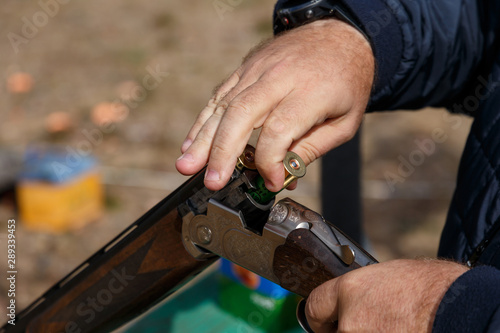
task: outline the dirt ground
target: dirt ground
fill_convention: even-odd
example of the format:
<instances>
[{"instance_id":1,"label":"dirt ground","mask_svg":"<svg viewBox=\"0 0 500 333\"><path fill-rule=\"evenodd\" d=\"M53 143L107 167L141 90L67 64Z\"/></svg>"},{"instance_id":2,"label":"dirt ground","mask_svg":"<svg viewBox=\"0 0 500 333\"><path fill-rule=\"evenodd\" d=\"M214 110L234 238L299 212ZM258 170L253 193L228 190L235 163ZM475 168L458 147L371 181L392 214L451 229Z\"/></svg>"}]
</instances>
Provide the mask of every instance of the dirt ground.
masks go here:
<instances>
[{"instance_id":1,"label":"dirt ground","mask_svg":"<svg viewBox=\"0 0 500 333\"><path fill-rule=\"evenodd\" d=\"M174 163L179 154L179 148L196 115L208 100L214 87L234 70L248 50L262 39L271 36L271 15L274 2L261 0L153 1L122 0L69 2L46 9L37 2L5 0L1 9L0 30L4 32L0 42L0 148L22 154L27 147L51 144L76 147L86 138L84 133L97 129L90 116L92 108L100 102L123 101L124 83L132 81L140 83L152 69L161 73L158 84L130 101L128 117L91 149L102 167L106 194L106 212L100 220L74 232L58 235L30 232L18 223L18 306L24 307L165 196L186 179L175 172ZM435 255L454 186L460 156L471 121L464 117L448 115L444 110L428 109L420 111L367 114L362 131L363 169L362 175L364 223L374 255L381 260ZM319 210L319 162L309 167L308 174L296 191L286 194L311 208ZM54 136L47 132L45 123L49 114L56 111L68 112L76 127L64 136ZM28 72L34 79L34 88L28 93L16 97L7 92L7 78L17 71ZM11 204L4 202L0 205L0 255L6 252L6 221L16 214ZM0 283L0 312L3 316L7 285L3 278ZM395 180L402 161L413 161L413 168ZM439 133L440 142L432 141L434 149L425 151L423 144L433 139L433 133ZM0 271L6 271L6 259L0 259ZM44 11L53 14L43 16Z\"/></svg>"}]
</instances>

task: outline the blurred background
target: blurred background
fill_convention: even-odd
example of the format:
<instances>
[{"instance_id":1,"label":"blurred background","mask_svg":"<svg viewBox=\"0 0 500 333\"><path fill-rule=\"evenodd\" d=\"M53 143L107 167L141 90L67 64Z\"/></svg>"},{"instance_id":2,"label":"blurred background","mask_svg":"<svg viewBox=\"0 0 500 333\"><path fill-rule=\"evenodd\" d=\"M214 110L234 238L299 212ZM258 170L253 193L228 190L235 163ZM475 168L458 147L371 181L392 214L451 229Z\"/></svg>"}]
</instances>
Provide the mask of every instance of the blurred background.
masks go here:
<instances>
[{"instance_id":1,"label":"blurred background","mask_svg":"<svg viewBox=\"0 0 500 333\"><path fill-rule=\"evenodd\" d=\"M15 216L17 224L18 307L23 308L187 179L176 172L174 164L185 136L196 116L211 96L213 88L236 68L249 49L263 39L272 36L271 16L274 2L269 0L152 1L122 0L69 2L5 0L1 6L0 81L0 243L6 244L7 220ZM458 164L470 123L468 118L449 114L439 108L419 111L369 114L365 118L361 135L362 161L362 215L370 249L379 260L435 255L454 186ZM296 191L284 193L310 208L320 211L320 163L313 163ZM6 309L7 282L0 278L0 309ZM79 168L65 169L64 162L79 164ZM328 183L330 191L347 190ZM6 271L6 260L1 259L0 270ZM0 253L5 253L7 245L1 245Z\"/></svg>"}]
</instances>

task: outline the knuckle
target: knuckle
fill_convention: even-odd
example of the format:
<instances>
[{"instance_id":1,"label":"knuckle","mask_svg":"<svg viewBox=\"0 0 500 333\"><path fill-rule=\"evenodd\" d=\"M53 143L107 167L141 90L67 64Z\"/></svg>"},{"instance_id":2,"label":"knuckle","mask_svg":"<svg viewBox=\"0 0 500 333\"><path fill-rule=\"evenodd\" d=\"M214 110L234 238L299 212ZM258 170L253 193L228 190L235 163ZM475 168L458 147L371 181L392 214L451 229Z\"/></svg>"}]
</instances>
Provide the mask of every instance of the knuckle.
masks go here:
<instances>
[{"instance_id":1,"label":"knuckle","mask_svg":"<svg viewBox=\"0 0 500 333\"><path fill-rule=\"evenodd\" d=\"M235 99L237 100L233 100L227 107L225 111L231 114L233 114L239 117L243 116L247 118L251 116L252 112L252 110L249 103L242 99Z\"/></svg>"},{"instance_id":2,"label":"knuckle","mask_svg":"<svg viewBox=\"0 0 500 333\"><path fill-rule=\"evenodd\" d=\"M357 128L350 126L345 126L347 127L339 128L339 130L337 132L338 141L342 144L347 142L351 140L356 134L357 132Z\"/></svg>"},{"instance_id":3,"label":"knuckle","mask_svg":"<svg viewBox=\"0 0 500 333\"><path fill-rule=\"evenodd\" d=\"M256 163L257 169L261 171L262 176L266 179L270 180L273 185L277 187L279 187L283 185L284 181L284 171L282 165L277 163L275 165L274 163L270 164L264 164L260 162L256 161Z\"/></svg>"},{"instance_id":4,"label":"knuckle","mask_svg":"<svg viewBox=\"0 0 500 333\"><path fill-rule=\"evenodd\" d=\"M217 98L218 97L214 96L208 101L207 105L202 112L213 112L213 110L217 105Z\"/></svg>"},{"instance_id":5,"label":"knuckle","mask_svg":"<svg viewBox=\"0 0 500 333\"><path fill-rule=\"evenodd\" d=\"M279 117L275 116L270 116L263 126L263 130L267 132L272 135L280 135L286 132L287 128L287 125L283 119Z\"/></svg>"},{"instance_id":6,"label":"knuckle","mask_svg":"<svg viewBox=\"0 0 500 333\"><path fill-rule=\"evenodd\" d=\"M216 137L214 140L214 151L223 153L224 154L228 152L229 152L228 145L228 144L232 143L230 138L234 137L233 132L231 127L224 126L220 126L217 130Z\"/></svg>"},{"instance_id":7,"label":"knuckle","mask_svg":"<svg viewBox=\"0 0 500 333\"><path fill-rule=\"evenodd\" d=\"M258 56L254 56L246 61L242 68L243 73L250 76L259 75L259 77L266 65L267 59L266 57Z\"/></svg>"},{"instance_id":8,"label":"knuckle","mask_svg":"<svg viewBox=\"0 0 500 333\"><path fill-rule=\"evenodd\" d=\"M320 311L319 307L322 302L321 298L318 294L318 293L314 291L309 295L305 308L305 314L309 321L318 322L321 318Z\"/></svg>"},{"instance_id":9,"label":"knuckle","mask_svg":"<svg viewBox=\"0 0 500 333\"><path fill-rule=\"evenodd\" d=\"M235 163L236 162L236 158L234 152L227 147L222 144L216 143L213 144L210 154L212 163L219 164L219 163L225 166L226 166L234 162Z\"/></svg>"},{"instance_id":10,"label":"knuckle","mask_svg":"<svg viewBox=\"0 0 500 333\"><path fill-rule=\"evenodd\" d=\"M195 123L199 125L203 125L209 117L213 114L215 107L216 106L211 106L209 101L209 105L202 110L199 114L197 118Z\"/></svg>"},{"instance_id":11,"label":"knuckle","mask_svg":"<svg viewBox=\"0 0 500 333\"><path fill-rule=\"evenodd\" d=\"M213 100L216 104L230 92L233 88L235 84L235 82L239 82L240 81L242 72L240 67L234 72L224 81L216 87L214 88L213 93Z\"/></svg>"},{"instance_id":12,"label":"knuckle","mask_svg":"<svg viewBox=\"0 0 500 333\"><path fill-rule=\"evenodd\" d=\"M339 291L341 293L346 295L353 294L359 289L362 284L362 281L354 275L343 275L339 280L339 285L338 283Z\"/></svg>"},{"instance_id":13,"label":"knuckle","mask_svg":"<svg viewBox=\"0 0 500 333\"><path fill-rule=\"evenodd\" d=\"M227 155L228 151L223 145L216 143L213 144L211 155L215 157L218 157Z\"/></svg>"},{"instance_id":14,"label":"knuckle","mask_svg":"<svg viewBox=\"0 0 500 333\"><path fill-rule=\"evenodd\" d=\"M195 140L192 145L194 147L200 146L205 147L209 147L212 145L213 135L213 129L208 126L204 126L198 134L195 139Z\"/></svg>"},{"instance_id":15,"label":"knuckle","mask_svg":"<svg viewBox=\"0 0 500 333\"><path fill-rule=\"evenodd\" d=\"M279 62L271 69L268 71L268 75L269 79L274 81L280 78L285 75L289 71L289 67L287 63L285 62Z\"/></svg>"},{"instance_id":16,"label":"knuckle","mask_svg":"<svg viewBox=\"0 0 500 333\"><path fill-rule=\"evenodd\" d=\"M311 163L323 155L327 152L327 149L318 148L317 146L311 143L305 142L304 142L301 148L302 148L301 157L307 164Z\"/></svg>"},{"instance_id":17,"label":"knuckle","mask_svg":"<svg viewBox=\"0 0 500 333\"><path fill-rule=\"evenodd\" d=\"M193 148L197 146L204 147L209 147L211 144L211 138L210 140L207 136L201 135L199 135L196 139L196 144Z\"/></svg>"},{"instance_id":18,"label":"knuckle","mask_svg":"<svg viewBox=\"0 0 500 333\"><path fill-rule=\"evenodd\" d=\"M290 57L284 57L286 58L280 60L275 63L273 67L268 70L267 75L270 80L275 81L282 79L284 77L288 77L290 72L297 68L297 64L296 63L294 64L292 59L288 58Z\"/></svg>"},{"instance_id":19,"label":"knuckle","mask_svg":"<svg viewBox=\"0 0 500 333\"><path fill-rule=\"evenodd\" d=\"M346 134L345 138L347 142L348 141L352 139L356 134L357 132L357 128L353 127L349 127L347 131L346 130Z\"/></svg>"},{"instance_id":20,"label":"knuckle","mask_svg":"<svg viewBox=\"0 0 500 333\"><path fill-rule=\"evenodd\" d=\"M283 166L282 161L276 161L275 159L277 155L275 154L270 154L267 151L266 154L262 154L256 155L256 166L260 173L263 178L271 182L274 187L278 190L283 186L284 180L285 175Z\"/></svg>"},{"instance_id":21,"label":"knuckle","mask_svg":"<svg viewBox=\"0 0 500 333\"><path fill-rule=\"evenodd\" d=\"M214 96L210 101L209 103L212 103L216 105L230 92L228 91L226 91L220 88L216 91L215 90Z\"/></svg>"},{"instance_id":22,"label":"knuckle","mask_svg":"<svg viewBox=\"0 0 500 333\"><path fill-rule=\"evenodd\" d=\"M225 113L228 107L229 102L225 99L224 99L220 101L215 109L214 114L215 116L220 117Z\"/></svg>"}]
</instances>

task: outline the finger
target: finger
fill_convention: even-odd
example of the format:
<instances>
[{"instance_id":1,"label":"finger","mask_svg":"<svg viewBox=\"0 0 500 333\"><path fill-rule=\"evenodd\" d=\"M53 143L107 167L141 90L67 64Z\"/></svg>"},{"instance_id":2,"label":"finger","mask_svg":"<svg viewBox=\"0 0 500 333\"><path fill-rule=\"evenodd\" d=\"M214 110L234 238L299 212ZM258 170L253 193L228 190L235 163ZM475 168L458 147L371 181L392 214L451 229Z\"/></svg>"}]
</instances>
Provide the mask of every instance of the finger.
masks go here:
<instances>
[{"instance_id":1,"label":"finger","mask_svg":"<svg viewBox=\"0 0 500 333\"><path fill-rule=\"evenodd\" d=\"M298 185L298 180L296 180L292 182L287 188L287 190L288 190L292 191L296 189Z\"/></svg>"},{"instance_id":2,"label":"finger","mask_svg":"<svg viewBox=\"0 0 500 333\"><path fill-rule=\"evenodd\" d=\"M334 279L326 282L312 291L307 300L305 311L307 321L312 330L317 333L326 333L335 332L337 327L336 322L338 319L338 279Z\"/></svg>"},{"instance_id":3,"label":"finger","mask_svg":"<svg viewBox=\"0 0 500 333\"><path fill-rule=\"evenodd\" d=\"M201 128L196 137L184 153L176 160L176 167L179 172L185 175L191 175L202 169L207 163L214 138L216 132L221 120L223 113L223 111L219 108L211 115Z\"/></svg>"},{"instance_id":4,"label":"finger","mask_svg":"<svg viewBox=\"0 0 500 333\"><path fill-rule=\"evenodd\" d=\"M223 97L227 95L238 83L240 80L240 70L238 69L225 81L216 89L212 97L205 108L201 111L192 127L191 128L181 148L181 152L184 154L195 139L201 129L206 122L214 113L217 106Z\"/></svg>"},{"instance_id":5,"label":"finger","mask_svg":"<svg viewBox=\"0 0 500 333\"><path fill-rule=\"evenodd\" d=\"M182 154L184 154L191 145L203 126L206 122L213 114L217 105L215 102L215 97L212 97L205 108L201 111L197 118L195 122L192 126L181 147Z\"/></svg>"},{"instance_id":6,"label":"finger","mask_svg":"<svg viewBox=\"0 0 500 333\"><path fill-rule=\"evenodd\" d=\"M210 177L205 178L205 184L209 189L216 190L222 188L227 182L234 168L237 158L244 149L254 129L260 127L268 113L271 111L288 92L284 87L274 82L270 82L266 80L261 80L244 90L230 102L217 130L210 155L210 159L207 168L207 176L210 172Z\"/></svg>"},{"instance_id":7,"label":"finger","mask_svg":"<svg viewBox=\"0 0 500 333\"><path fill-rule=\"evenodd\" d=\"M207 164L211 151L217 129L226 112L235 96L254 84L257 77L249 75L245 77L240 77L240 70L236 70L234 77L227 84L223 84L214 97L213 102L200 118L198 125L192 131L183 145L183 155L177 160L176 165L179 172L186 175L194 174ZM218 174L211 169L207 169L207 173L208 177L207 182L213 181L215 179L221 179L213 189L216 190L222 188L229 179L232 171L230 173L222 171ZM226 93L223 94L220 92L229 89L236 80L236 76L239 81ZM247 137L245 143L248 141L249 137ZM197 135L193 138L194 132ZM224 176L219 176L224 172Z\"/></svg>"},{"instance_id":8,"label":"finger","mask_svg":"<svg viewBox=\"0 0 500 333\"><path fill-rule=\"evenodd\" d=\"M318 123L324 121L315 114L323 114L323 112L304 112L310 108L299 93L292 93L283 100L265 121L256 146L256 165L266 182L266 187L270 190L275 192L280 190L283 186L284 180L284 170L282 162L294 141L300 138Z\"/></svg>"},{"instance_id":9,"label":"finger","mask_svg":"<svg viewBox=\"0 0 500 333\"><path fill-rule=\"evenodd\" d=\"M242 69L240 66L230 77L217 87L214 90L214 100L216 104L230 91L239 83L241 78L242 73Z\"/></svg>"},{"instance_id":10,"label":"finger","mask_svg":"<svg viewBox=\"0 0 500 333\"><path fill-rule=\"evenodd\" d=\"M338 118L326 120L323 124L315 126L307 133L299 139L294 142L290 148L302 158L306 164L310 164L315 160L324 155L329 151L345 143L353 138L359 128L361 121L361 119L349 115Z\"/></svg>"}]
</instances>

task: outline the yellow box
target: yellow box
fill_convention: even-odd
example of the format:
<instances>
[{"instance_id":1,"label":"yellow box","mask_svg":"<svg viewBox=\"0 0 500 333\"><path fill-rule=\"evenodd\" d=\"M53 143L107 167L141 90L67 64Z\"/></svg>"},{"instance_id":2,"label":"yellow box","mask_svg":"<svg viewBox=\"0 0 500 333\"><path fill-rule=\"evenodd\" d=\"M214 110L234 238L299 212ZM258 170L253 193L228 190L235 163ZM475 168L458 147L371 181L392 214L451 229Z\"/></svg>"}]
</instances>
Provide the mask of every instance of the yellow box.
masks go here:
<instances>
[{"instance_id":1,"label":"yellow box","mask_svg":"<svg viewBox=\"0 0 500 333\"><path fill-rule=\"evenodd\" d=\"M35 180L22 180L17 187L17 196L19 207L21 220L27 229L56 233L60 233L79 228L97 219L102 215L103 209L103 192L100 174L96 171L88 171L71 180L63 183L54 183Z\"/></svg>"}]
</instances>

